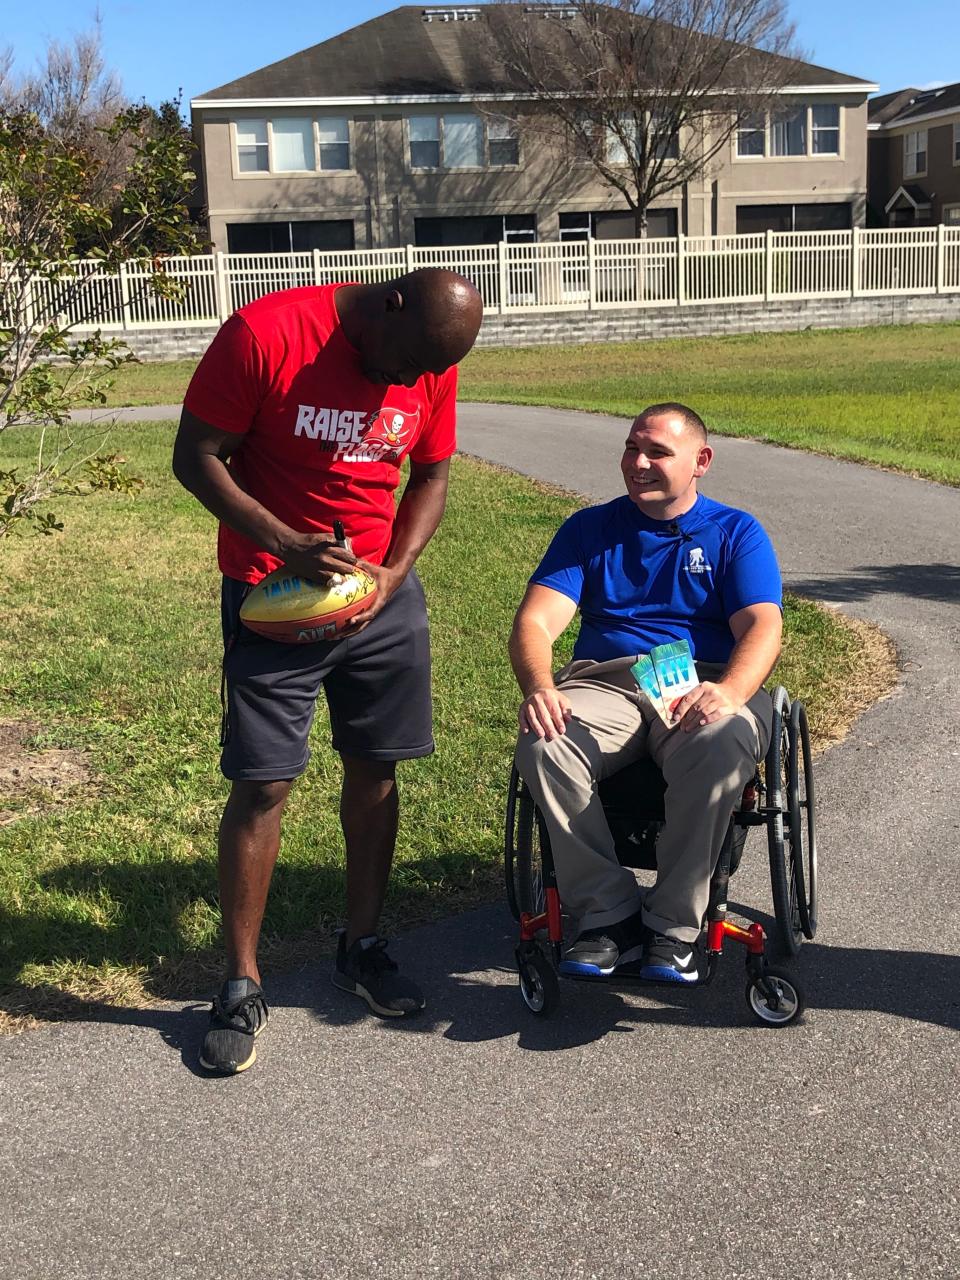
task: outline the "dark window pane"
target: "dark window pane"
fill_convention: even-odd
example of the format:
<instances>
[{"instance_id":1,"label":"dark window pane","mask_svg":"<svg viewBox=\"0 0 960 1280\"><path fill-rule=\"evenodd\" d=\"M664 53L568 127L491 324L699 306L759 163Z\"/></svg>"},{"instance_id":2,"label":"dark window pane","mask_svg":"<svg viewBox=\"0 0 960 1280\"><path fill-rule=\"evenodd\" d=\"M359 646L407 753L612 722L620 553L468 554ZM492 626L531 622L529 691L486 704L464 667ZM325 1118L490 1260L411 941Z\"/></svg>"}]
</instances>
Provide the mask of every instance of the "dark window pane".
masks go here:
<instances>
[{"instance_id":1,"label":"dark window pane","mask_svg":"<svg viewBox=\"0 0 960 1280\"><path fill-rule=\"evenodd\" d=\"M621 212L600 212L593 214L593 238L606 240L634 238L636 234L636 220L633 212L628 210Z\"/></svg>"},{"instance_id":2,"label":"dark window pane","mask_svg":"<svg viewBox=\"0 0 960 1280\"><path fill-rule=\"evenodd\" d=\"M851 207L848 201L843 203L799 204L794 207L794 230L799 231L828 230L845 230L851 228Z\"/></svg>"},{"instance_id":3,"label":"dark window pane","mask_svg":"<svg viewBox=\"0 0 960 1280\"><path fill-rule=\"evenodd\" d=\"M349 149L349 143L320 143L320 170L348 170L350 166Z\"/></svg>"},{"instance_id":4,"label":"dark window pane","mask_svg":"<svg viewBox=\"0 0 960 1280\"><path fill-rule=\"evenodd\" d=\"M228 253L273 253L290 251L290 225L287 221L275 223L247 223L227 225Z\"/></svg>"},{"instance_id":5,"label":"dark window pane","mask_svg":"<svg viewBox=\"0 0 960 1280\"><path fill-rule=\"evenodd\" d=\"M352 220L332 220L328 221L311 221L293 222L291 226L293 250L299 252L305 252L317 249L322 251L343 250L352 250L354 246L354 225Z\"/></svg>"},{"instance_id":6,"label":"dark window pane","mask_svg":"<svg viewBox=\"0 0 960 1280\"><path fill-rule=\"evenodd\" d=\"M412 168L438 168L440 163L440 146L439 141L410 141L410 162Z\"/></svg>"},{"instance_id":7,"label":"dark window pane","mask_svg":"<svg viewBox=\"0 0 960 1280\"><path fill-rule=\"evenodd\" d=\"M765 152L765 133L763 128L743 128L738 131L737 150L738 156L763 156Z\"/></svg>"},{"instance_id":8,"label":"dark window pane","mask_svg":"<svg viewBox=\"0 0 960 1280\"><path fill-rule=\"evenodd\" d=\"M793 205L741 206L737 207L736 223L737 234L746 234L764 232L768 230L783 232L792 230Z\"/></svg>"},{"instance_id":9,"label":"dark window pane","mask_svg":"<svg viewBox=\"0 0 960 1280\"><path fill-rule=\"evenodd\" d=\"M559 218L560 241L584 241L589 238L591 226L591 214L584 212L573 212L569 213L560 213Z\"/></svg>"},{"instance_id":10,"label":"dark window pane","mask_svg":"<svg viewBox=\"0 0 960 1280\"><path fill-rule=\"evenodd\" d=\"M647 214L648 218L647 234L649 238L666 237L674 237L677 233L677 209L649 209Z\"/></svg>"},{"instance_id":11,"label":"dark window pane","mask_svg":"<svg viewBox=\"0 0 960 1280\"><path fill-rule=\"evenodd\" d=\"M495 244L503 238L504 230L502 216L479 217L415 218L415 241L418 246L429 247L483 244Z\"/></svg>"},{"instance_id":12,"label":"dark window pane","mask_svg":"<svg viewBox=\"0 0 960 1280\"><path fill-rule=\"evenodd\" d=\"M503 218L505 239L517 242L530 242L536 240L536 215L508 215Z\"/></svg>"},{"instance_id":13,"label":"dark window pane","mask_svg":"<svg viewBox=\"0 0 960 1280\"><path fill-rule=\"evenodd\" d=\"M491 166L518 165L519 161L519 141L514 138L499 139L489 138L489 161Z\"/></svg>"}]
</instances>

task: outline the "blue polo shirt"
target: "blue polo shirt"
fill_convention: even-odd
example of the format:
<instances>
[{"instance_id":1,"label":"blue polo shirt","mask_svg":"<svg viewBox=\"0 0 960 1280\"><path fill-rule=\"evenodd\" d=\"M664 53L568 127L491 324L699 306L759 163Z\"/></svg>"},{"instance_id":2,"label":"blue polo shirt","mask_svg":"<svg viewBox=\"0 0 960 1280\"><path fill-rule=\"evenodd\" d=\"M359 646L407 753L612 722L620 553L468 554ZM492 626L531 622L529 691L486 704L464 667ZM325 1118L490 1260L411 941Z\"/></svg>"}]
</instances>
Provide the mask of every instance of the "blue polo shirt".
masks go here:
<instances>
[{"instance_id":1,"label":"blue polo shirt","mask_svg":"<svg viewBox=\"0 0 960 1280\"><path fill-rule=\"evenodd\" d=\"M530 581L563 593L579 606L582 620L573 658L599 661L643 653L662 643L687 639L697 660L725 664L735 643L727 620L740 609L759 603L782 605L782 585L778 563L768 535L754 516L699 495L691 509L674 521L656 521L642 513L628 496L576 512L561 526Z\"/></svg>"}]
</instances>

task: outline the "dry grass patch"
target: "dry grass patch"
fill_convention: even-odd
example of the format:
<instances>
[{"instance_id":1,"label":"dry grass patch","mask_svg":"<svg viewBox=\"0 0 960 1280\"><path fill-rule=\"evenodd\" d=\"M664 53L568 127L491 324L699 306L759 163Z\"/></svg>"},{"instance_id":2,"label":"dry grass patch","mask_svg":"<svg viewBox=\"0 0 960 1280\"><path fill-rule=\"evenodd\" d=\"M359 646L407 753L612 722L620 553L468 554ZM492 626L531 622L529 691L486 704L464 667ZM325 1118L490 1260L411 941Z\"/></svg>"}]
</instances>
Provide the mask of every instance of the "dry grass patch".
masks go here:
<instances>
[{"instance_id":1,"label":"dry grass patch","mask_svg":"<svg viewBox=\"0 0 960 1280\"><path fill-rule=\"evenodd\" d=\"M85 752L70 749L30 747L41 733L41 725L25 721L1 720L0 725L0 826L7 825L40 810L70 803L80 787L89 790L94 776Z\"/></svg>"}]
</instances>

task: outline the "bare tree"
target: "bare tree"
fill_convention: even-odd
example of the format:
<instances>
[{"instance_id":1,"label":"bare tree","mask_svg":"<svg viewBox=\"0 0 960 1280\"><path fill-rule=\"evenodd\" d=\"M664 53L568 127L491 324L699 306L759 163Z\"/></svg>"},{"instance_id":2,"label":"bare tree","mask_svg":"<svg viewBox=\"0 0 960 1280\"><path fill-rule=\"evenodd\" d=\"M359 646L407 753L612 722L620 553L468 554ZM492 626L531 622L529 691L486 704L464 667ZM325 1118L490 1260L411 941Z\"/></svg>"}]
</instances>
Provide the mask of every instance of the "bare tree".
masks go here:
<instances>
[{"instance_id":1,"label":"bare tree","mask_svg":"<svg viewBox=\"0 0 960 1280\"><path fill-rule=\"evenodd\" d=\"M9 112L18 111L34 114L51 140L64 146L78 147L98 162L89 170L95 184L85 194L95 202L102 202L121 179L132 157L129 147L110 144L106 132L119 113L131 106L117 74L107 66L102 50L102 32L98 16L89 31L75 35L70 43L52 39L34 70L14 76L12 54L8 54L6 65L0 57L0 105Z\"/></svg>"},{"instance_id":2,"label":"bare tree","mask_svg":"<svg viewBox=\"0 0 960 1280\"><path fill-rule=\"evenodd\" d=\"M707 173L735 131L777 107L779 91L795 76L799 54L783 0L573 0L566 4L493 4L485 11L487 29L504 83L529 105L517 117L518 127L541 135L570 160L587 160L607 185L621 193L635 216L637 235L646 234L648 208L658 198Z\"/></svg>"},{"instance_id":3,"label":"bare tree","mask_svg":"<svg viewBox=\"0 0 960 1280\"><path fill-rule=\"evenodd\" d=\"M31 527L46 534L62 528L55 515L40 506L60 494L106 488L134 492L137 482L124 475L111 456L98 453L104 442L105 419L88 429L72 420L73 408L104 406L112 372L133 357L122 341L94 327L113 315L115 276L122 264L135 264L136 286L128 290L125 305L132 305L153 294L176 300L181 288L164 270L164 257L194 251L198 240L184 203L195 178L189 166L193 147L175 99L156 108L124 103L116 77L104 70L98 31L67 46L51 45L46 62L35 77L14 81L9 57L0 56L0 434L23 427L36 452L29 470L0 469L0 541L15 529Z\"/></svg>"}]
</instances>

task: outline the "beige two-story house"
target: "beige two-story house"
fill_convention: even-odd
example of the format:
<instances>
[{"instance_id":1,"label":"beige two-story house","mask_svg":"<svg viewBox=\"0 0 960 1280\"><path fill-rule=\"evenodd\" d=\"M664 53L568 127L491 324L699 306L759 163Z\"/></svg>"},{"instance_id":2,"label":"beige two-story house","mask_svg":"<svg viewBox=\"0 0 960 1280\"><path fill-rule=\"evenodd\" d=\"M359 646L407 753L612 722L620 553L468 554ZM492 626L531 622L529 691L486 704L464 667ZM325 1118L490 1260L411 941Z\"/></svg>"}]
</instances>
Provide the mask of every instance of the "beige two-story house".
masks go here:
<instances>
[{"instance_id":1,"label":"beige two-story house","mask_svg":"<svg viewBox=\"0 0 960 1280\"><path fill-rule=\"evenodd\" d=\"M202 153L210 231L214 248L231 252L271 252L577 239L633 237L636 225L622 195L605 184L588 162L572 162L534 126L537 108L492 56L483 29L493 6L401 7L205 94L191 102L195 134ZM704 235L759 231L847 228L865 222L867 182L867 97L877 87L857 77L795 61L776 106L735 133L707 171L657 201L649 212L648 235ZM577 21L576 12L560 9L557 21Z\"/></svg>"},{"instance_id":2,"label":"beige two-story house","mask_svg":"<svg viewBox=\"0 0 960 1280\"><path fill-rule=\"evenodd\" d=\"M960 82L925 91L910 88L873 98L868 105L869 184L868 188L871 222L881 226L914 226L941 223L960 227Z\"/></svg>"}]
</instances>

